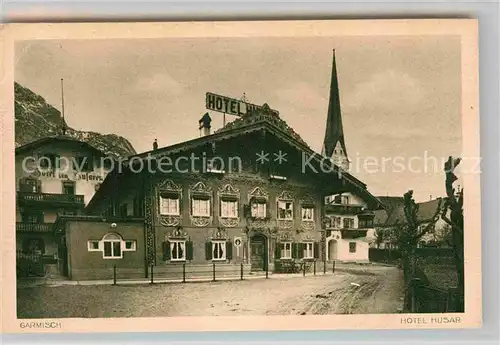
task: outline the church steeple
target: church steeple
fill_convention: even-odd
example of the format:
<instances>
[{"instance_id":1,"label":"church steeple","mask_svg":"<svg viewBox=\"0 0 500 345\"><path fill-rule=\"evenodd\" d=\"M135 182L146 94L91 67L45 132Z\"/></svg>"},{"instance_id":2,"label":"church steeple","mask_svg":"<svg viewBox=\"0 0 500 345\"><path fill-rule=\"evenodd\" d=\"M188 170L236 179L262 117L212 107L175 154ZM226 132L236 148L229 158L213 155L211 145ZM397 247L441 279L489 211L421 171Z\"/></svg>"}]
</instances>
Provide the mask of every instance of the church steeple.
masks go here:
<instances>
[{"instance_id":1,"label":"church steeple","mask_svg":"<svg viewBox=\"0 0 500 345\"><path fill-rule=\"evenodd\" d=\"M347 171L349 167L349 162L345 142L342 123L340 102L339 89L336 66L335 51L333 49L333 55L331 81L326 129L322 153L325 156L332 159L335 163Z\"/></svg>"}]
</instances>

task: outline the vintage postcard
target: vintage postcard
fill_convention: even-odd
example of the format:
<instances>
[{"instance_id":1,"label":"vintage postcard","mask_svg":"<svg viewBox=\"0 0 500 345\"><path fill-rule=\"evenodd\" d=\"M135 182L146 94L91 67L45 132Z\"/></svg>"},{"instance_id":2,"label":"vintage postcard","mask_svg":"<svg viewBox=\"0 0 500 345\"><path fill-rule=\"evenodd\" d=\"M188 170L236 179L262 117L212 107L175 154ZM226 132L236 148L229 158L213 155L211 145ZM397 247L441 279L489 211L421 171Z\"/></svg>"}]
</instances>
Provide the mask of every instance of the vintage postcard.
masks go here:
<instances>
[{"instance_id":1,"label":"vintage postcard","mask_svg":"<svg viewBox=\"0 0 500 345\"><path fill-rule=\"evenodd\" d=\"M0 32L2 51L2 311L4 332L93 332L238 330L283 330L465 328L481 326L481 231L477 21L466 19L426 20L272 21L139 23L9 24Z\"/></svg>"}]
</instances>

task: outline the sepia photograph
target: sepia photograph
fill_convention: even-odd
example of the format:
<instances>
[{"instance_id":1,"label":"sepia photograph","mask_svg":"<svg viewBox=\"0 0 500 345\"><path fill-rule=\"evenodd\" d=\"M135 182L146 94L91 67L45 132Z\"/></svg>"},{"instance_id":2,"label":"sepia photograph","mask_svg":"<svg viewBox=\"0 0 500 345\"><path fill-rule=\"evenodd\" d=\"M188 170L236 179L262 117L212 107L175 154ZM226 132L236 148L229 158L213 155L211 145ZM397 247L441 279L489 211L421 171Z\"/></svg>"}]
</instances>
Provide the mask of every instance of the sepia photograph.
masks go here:
<instances>
[{"instance_id":1,"label":"sepia photograph","mask_svg":"<svg viewBox=\"0 0 500 345\"><path fill-rule=\"evenodd\" d=\"M475 21L459 20L451 22L463 31L439 30L446 22L431 22L437 34L411 32L412 21L403 21L402 30L343 34L334 30L319 34L321 27L295 35L292 21L283 35L241 29L243 23L224 23L225 36L216 34L222 29L207 24L199 35L183 34L177 26L165 36L109 37L54 36L13 40L13 134L13 184L1 188L12 188L15 225L12 232L15 260L15 295L10 296L21 329L60 328L64 320L75 319L273 316L396 315L393 326L463 327L467 312L474 310L465 293L473 287L480 302L480 282L468 270L466 262L480 266L480 209L479 188L480 160L478 146L477 85L469 85L469 95L464 92L464 72L477 78L477 66L464 58L464 31L473 37L468 56L477 54ZM472 319L480 324L480 311ZM468 254L463 248L471 237Z\"/></svg>"}]
</instances>

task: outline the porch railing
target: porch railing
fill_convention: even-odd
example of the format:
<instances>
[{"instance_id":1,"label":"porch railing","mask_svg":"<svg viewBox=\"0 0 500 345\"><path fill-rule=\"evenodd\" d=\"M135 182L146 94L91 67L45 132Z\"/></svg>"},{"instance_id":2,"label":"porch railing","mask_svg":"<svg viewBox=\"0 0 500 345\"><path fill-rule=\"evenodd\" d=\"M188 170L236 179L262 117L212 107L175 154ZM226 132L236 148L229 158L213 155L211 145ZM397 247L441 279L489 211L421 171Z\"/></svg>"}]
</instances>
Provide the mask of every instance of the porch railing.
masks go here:
<instances>
[{"instance_id":1,"label":"porch railing","mask_svg":"<svg viewBox=\"0 0 500 345\"><path fill-rule=\"evenodd\" d=\"M21 222L17 222L16 225L16 232L20 232L27 233L31 232L40 233L48 233L52 231L52 228L54 223L33 223Z\"/></svg>"},{"instance_id":2,"label":"porch railing","mask_svg":"<svg viewBox=\"0 0 500 345\"><path fill-rule=\"evenodd\" d=\"M17 192L18 202L38 202L57 203L61 203L84 204L84 195L65 194L47 193L39 193Z\"/></svg>"}]
</instances>

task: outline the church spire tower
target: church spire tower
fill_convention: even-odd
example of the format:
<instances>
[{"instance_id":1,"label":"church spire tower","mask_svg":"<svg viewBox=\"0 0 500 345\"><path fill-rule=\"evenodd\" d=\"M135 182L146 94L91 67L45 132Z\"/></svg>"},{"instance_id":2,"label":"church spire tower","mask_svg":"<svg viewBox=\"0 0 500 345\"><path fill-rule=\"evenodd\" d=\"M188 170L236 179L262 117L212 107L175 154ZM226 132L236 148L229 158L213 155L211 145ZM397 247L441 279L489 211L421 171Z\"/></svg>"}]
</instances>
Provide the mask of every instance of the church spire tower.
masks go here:
<instances>
[{"instance_id":1,"label":"church spire tower","mask_svg":"<svg viewBox=\"0 0 500 345\"><path fill-rule=\"evenodd\" d=\"M332 72L331 79L329 101L325 136L323 145L322 154L327 157L332 159L333 162L345 170L349 170L349 161L346 148L342 123L340 101L339 90L336 66L335 51L333 50Z\"/></svg>"}]
</instances>

